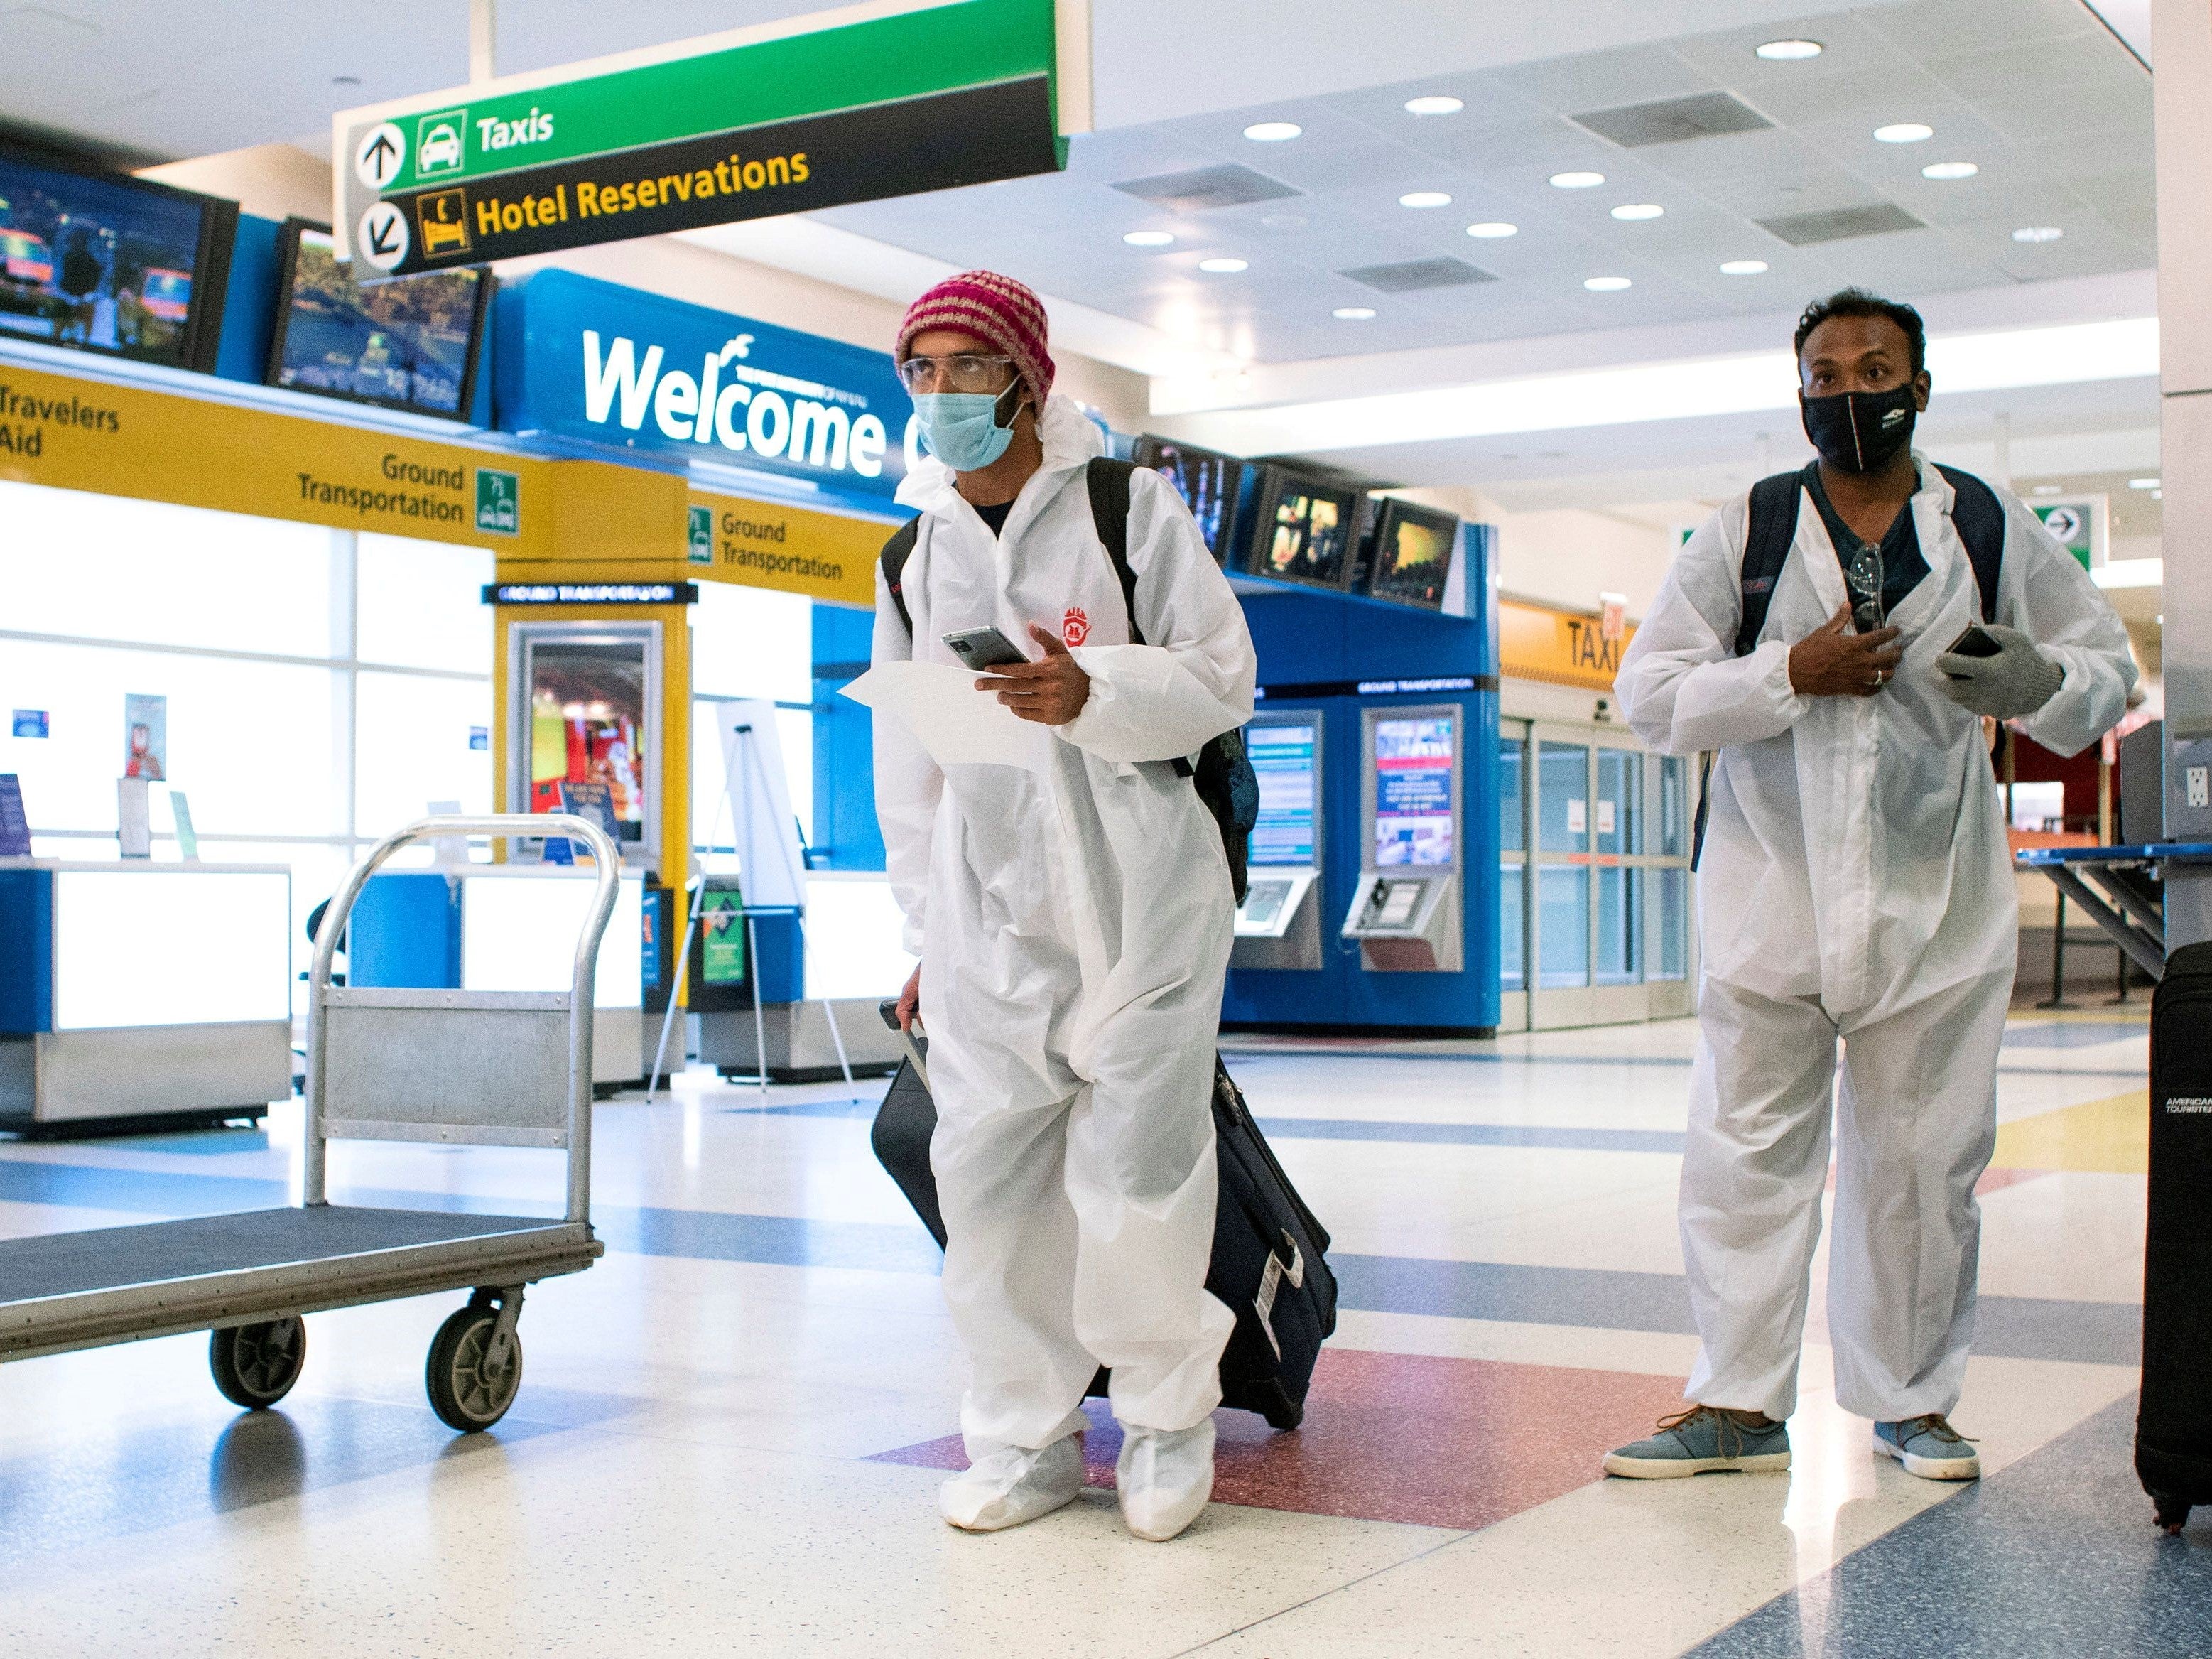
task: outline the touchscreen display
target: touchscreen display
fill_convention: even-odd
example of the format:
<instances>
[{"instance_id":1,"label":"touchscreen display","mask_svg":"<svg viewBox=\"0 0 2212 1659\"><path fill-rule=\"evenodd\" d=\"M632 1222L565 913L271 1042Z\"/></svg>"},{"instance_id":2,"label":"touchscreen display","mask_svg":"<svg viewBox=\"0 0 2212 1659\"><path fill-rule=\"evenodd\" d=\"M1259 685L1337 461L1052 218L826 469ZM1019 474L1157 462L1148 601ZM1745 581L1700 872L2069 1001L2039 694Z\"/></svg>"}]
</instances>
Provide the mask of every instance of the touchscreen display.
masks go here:
<instances>
[{"instance_id":1,"label":"touchscreen display","mask_svg":"<svg viewBox=\"0 0 2212 1659\"><path fill-rule=\"evenodd\" d=\"M1311 866L1316 860L1317 728L1314 723L1255 723L1245 731L1248 754L1261 790L1258 816L1250 838L1249 862L1255 866Z\"/></svg>"},{"instance_id":2,"label":"touchscreen display","mask_svg":"<svg viewBox=\"0 0 2212 1659\"><path fill-rule=\"evenodd\" d=\"M1454 720L1450 715L1434 714L1377 720L1373 724L1375 781L1374 850L1376 866L1451 867L1454 864Z\"/></svg>"}]
</instances>

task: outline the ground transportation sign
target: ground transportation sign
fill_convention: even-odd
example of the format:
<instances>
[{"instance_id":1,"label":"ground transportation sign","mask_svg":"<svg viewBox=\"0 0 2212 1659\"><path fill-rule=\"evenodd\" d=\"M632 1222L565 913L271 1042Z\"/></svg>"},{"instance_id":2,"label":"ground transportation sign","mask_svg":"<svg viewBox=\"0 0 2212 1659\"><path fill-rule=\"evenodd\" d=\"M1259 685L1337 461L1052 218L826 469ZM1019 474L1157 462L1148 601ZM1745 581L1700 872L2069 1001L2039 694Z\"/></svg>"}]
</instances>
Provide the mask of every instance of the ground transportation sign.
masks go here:
<instances>
[{"instance_id":1,"label":"ground transportation sign","mask_svg":"<svg viewBox=\"0 0 2212 1659\"><path fill-rule=\"evenodd\" d=\"M1065 164L1054 0L875 0L872 3L343 112L334 117L335 226L344 252L391 273L490 260L1055 170Z\"/></svg>"}]
</instances>

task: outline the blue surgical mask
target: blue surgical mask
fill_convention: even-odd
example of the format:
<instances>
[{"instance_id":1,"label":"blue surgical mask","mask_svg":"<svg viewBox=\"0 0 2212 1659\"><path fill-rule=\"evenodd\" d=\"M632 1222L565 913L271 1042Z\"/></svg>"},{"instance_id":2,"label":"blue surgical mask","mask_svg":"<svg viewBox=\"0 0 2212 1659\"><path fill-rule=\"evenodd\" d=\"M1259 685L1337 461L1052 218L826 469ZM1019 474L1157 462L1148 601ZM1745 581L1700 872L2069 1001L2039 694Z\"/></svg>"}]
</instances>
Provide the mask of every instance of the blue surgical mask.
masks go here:
<instances>
[{"instance_id":1,"label":"blue surgical mask","mask_svg":"<svg viewBox=\"0 0 2212 1659\"><path fill-rule=\"evenodd\" d=\"M1013 438L1011 411L1006 424L999 423L999 407L1006 394L945 392L916 394L912 400L925 441L931 453L956 472L970 472L989 466L1005 453Z\"/></svg>"}]
</instances>

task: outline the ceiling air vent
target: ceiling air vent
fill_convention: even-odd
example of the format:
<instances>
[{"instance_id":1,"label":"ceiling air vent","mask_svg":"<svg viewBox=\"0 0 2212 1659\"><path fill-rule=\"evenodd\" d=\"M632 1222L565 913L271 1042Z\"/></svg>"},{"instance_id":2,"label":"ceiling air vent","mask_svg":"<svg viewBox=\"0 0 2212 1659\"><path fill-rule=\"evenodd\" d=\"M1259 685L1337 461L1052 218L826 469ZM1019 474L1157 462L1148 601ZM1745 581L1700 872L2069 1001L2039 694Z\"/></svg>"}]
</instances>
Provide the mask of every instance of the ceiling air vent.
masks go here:
<instances>
[{"instance_id":1,"label":"ceiling air vent","mask_svg":"<svg viewBox=\"0 0 2212 1659\"><path fill-rule=\"evenodd\" d=\"M1293 196L1302 193L1243 165L1224 164L1121 182L1114 188L1179 213L1227 208Z\"/></svg>"},{"instance_id":2,"label":"ceiling air vent","mask_svg":"<svg viewBox=\"0 0 2212 1659\"><path fill-rule=\"evenodd\" d=\"M1583 127L1626 149L1769 128L1774 125L1730 94L1717 92L1576 113L1568 118Z\"/></svg>"},{"instance_id":3,"label":"ceiling air vent","mask_svg":"<svg viewBox=\"0 0 2212 1659\"><path fill-rule=\"evenodd\" d=\"M1755 220L1756 224L1792 246L1801 246L1925 228L1922 221L1893 204L1881 204L1805 212Z\"/></svg>"},{"instance_id":4,"label":"ceiling air vent","mask_svg":"<svg viewBox=\"0 0 2212 1659\"><path fill-rule=\"evenodd\" d=\"M1398 293L1465 286L1498 280L1494 274L1452 257L1436 257L1340 270L1337 274L1382 292Z\"/></svg>"}]
</instances>

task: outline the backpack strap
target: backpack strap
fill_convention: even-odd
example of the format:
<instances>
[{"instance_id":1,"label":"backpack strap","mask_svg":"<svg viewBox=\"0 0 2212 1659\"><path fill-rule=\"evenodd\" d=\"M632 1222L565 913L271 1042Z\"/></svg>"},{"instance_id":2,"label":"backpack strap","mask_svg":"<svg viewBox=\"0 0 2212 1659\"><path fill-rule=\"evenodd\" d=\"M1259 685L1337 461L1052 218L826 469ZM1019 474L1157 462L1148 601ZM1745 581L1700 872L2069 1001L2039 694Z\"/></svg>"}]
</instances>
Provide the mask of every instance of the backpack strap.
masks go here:
<instances>
[{"instance_id":1,"label":"backpack strap","mask_svg":"<svg viewBox=\"0 0 2212 1659\"><path fill-rule=\"evenodd\" d=\"M896 530L884 544L879 556L879 564L890 598L911 641L913 630L912 617L902 592L902 573L918 543L920 515L916 515Z\"/></svg>"},{"instance_id":2,"label":"backpack strap","mask_svg":"<svg viewBox=\"0 0 2212 1659\"><path fill-rule=\"evenodd\" d=\"M2006 528L2006 510L1990 485L1971 473L1939 463L1936 467L1954 490L1951 520L1967 552L1979 592L1981 617L1985 622L1992 620L1996 605Z\"/></svg>"},{"instance_id":3,"label":"backpack strap","mask_svg":"<svg viewBox=\"0 0 2212 1659\"><path fill-rule=\"evenodd\" d=\"M1096 531L1113 565L1123 594L1132 643L1146 644L1134 610L1136 577L1127 557L1127 522L1131 508L1133 463L1097 456L1085 465L1085 483Z\"/></svg>"},{"instance_id":4,"label":"backpack strap","mask_svg":"<svg viewBox=\"0 0 2212 1659\"><path fill-rule=\"evenodd\" d=\"M1802 473L1792 471L1761 479L1750 490L1747 536L1741 571L1741 609L1734 653L1741 657L1754 650L1771 605L1773 591L1793 543L1802 495Z\"/></svg>"}]
</instances>

